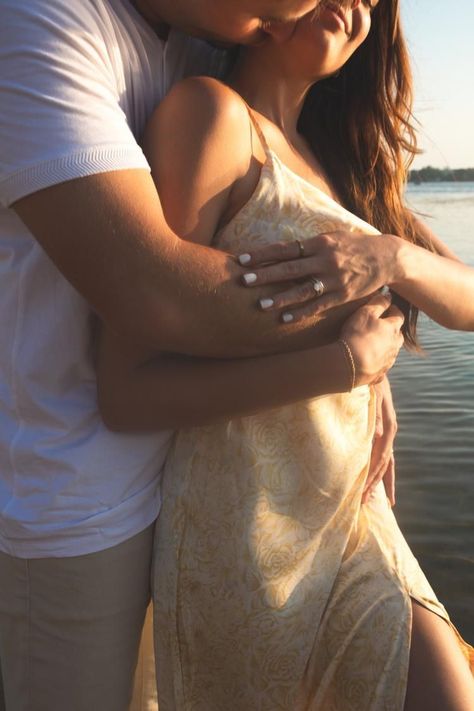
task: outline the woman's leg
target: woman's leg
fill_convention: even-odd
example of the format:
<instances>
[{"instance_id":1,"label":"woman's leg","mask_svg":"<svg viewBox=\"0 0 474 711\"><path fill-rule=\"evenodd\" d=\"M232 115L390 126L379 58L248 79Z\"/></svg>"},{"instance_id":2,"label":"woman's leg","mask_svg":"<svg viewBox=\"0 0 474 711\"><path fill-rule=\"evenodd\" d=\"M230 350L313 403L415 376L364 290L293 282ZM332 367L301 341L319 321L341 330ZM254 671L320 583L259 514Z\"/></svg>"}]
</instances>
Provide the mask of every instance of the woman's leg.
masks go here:
<instances>
[{"instance_id":1,"label":"woman's leg","mask_svg":"<svg viewBox=\"0 0 474 711\"><path fill-rule=\"evenodd\" d=\"M411 650L407 689L404 711L472 711L474 707L474 680L467 662L460 649L454 632L444 620L418 603L412 601L413 616Z\"/></svg>"}]
</instances>

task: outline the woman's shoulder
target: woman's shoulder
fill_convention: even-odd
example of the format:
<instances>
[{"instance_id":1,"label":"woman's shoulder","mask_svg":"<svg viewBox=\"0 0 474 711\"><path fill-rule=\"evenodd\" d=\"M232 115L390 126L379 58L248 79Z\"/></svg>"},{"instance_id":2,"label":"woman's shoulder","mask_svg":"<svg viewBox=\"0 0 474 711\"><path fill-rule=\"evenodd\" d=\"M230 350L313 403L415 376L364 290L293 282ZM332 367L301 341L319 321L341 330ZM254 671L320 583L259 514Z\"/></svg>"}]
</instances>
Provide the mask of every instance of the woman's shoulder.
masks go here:
<instances>
[{"instance_id":1,"label":"woman's shoulder","mask_svg":"<svg viewBox=\"0 0 474 711\"><path fill-rule=\"evenodd\" d=\"M219 80L204 76L197 76L187 78L175 84L156 109L151 121L157 121L168 124L176 130L179 126L186 125L187 129L204 136L217 131L222 139L228 134L232 135L233 140L237 140L244 121L249 121L246 105L243 100L236 92Z\"/></svg>"},{"instance_id":2,"label":"woman's shoulder","mask_svg":"<svg viewBox=\"0 0 474 711\"><path fill-rule=\"evenodd\" d=\"M182 80L175 84L165 98L164 102L169 105L189 106L190 104L199 111L205 110L207 113L222 114L224 118L241 117L247 113L246 105L243 99L232 89L222 81L208 76L193 76Z\"/></svg>"},{"instance_id":3,"label":"woman's shoulder","mask_svg":"<svg viewBox=\"0 0 474 711\"><path fill-rule=\"evenodd\" d=\"M200 163L201 167L218 175L220 171L226 174L226 179L237 179L247 172L252 153L252 144L249 131L244 128L250 123L246 105L237 93L218 80L202 76L198 76L179 81L171 90L155 110L147 126L143 140L143 146L149 157L165 149L164 142L174 155L185 155L188 165Z\"/></svg>"}]
</instances>

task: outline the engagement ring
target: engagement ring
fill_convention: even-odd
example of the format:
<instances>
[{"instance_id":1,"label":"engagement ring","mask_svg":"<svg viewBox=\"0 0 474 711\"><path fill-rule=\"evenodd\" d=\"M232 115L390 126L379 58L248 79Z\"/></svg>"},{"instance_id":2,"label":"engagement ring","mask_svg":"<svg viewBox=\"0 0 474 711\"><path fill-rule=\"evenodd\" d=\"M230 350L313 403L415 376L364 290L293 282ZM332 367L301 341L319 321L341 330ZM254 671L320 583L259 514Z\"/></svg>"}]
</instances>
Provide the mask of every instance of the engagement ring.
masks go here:
<instances>
[{"instance_id":1,"label":"engagement ring","mask_svg":"<svg viewBox=\"0 0 474 711\"><path fill-rule=\"evenodd\" d=\"M311 279L313 286L313 288L316 293L317 296L321 296L324 292L325 288L324 284L320 279L315 276L311 277Z\"/></svg>"}]
</instances>

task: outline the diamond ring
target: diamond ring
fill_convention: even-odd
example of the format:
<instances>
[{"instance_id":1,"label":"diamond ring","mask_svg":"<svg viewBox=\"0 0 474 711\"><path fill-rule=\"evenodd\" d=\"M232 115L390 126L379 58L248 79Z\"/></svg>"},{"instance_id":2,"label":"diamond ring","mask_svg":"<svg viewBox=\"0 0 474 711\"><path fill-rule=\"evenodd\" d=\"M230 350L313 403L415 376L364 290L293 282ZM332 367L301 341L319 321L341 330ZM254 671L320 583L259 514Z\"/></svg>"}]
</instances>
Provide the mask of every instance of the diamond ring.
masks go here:
<instances>
[{"instance_id":1,"label":"diamond ring","mask_svg":"<svg viewBox=\"0 0 474 711\"><path fill-rule=\"evenodd\" d=\"M324 293L325 289L324 283L317 277L316 276L312 276L311 278L311 282L313 286L314 291L315 291L317 296L320 296Z\"/></svg>"}]
</instances>

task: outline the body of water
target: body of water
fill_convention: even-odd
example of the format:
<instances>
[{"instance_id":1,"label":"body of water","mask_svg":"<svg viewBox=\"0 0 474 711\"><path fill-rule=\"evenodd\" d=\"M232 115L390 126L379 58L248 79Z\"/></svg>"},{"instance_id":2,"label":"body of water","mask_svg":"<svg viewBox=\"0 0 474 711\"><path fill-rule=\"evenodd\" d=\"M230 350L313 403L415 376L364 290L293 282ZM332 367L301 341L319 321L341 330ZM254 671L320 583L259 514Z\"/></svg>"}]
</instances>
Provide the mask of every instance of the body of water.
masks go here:
<instances>
[{"instance_id":1,"label":"body of water","mask_svg":"<svg viewBox=\"0 0 474 711\"><path fill-rule=\"evenodd\" d=\"M390 376L398 415L399 429L395 447L397 466L397 503L395 512L401 528L440 600L444 603L454 622L467 641L474 645L474 333L462 333L449 331L423 317L420 322L420 341L427 355L421 357L403 352ZM408 187L407 198L410 206L428 222L435 233L464 261L474 267L474 183L434 183Z\"/></svg>"}]
</instances>

